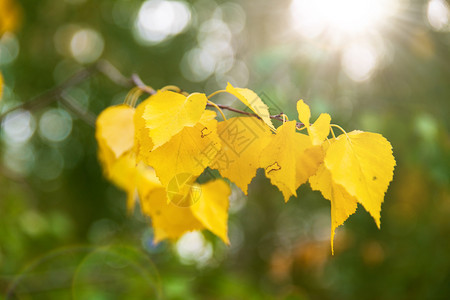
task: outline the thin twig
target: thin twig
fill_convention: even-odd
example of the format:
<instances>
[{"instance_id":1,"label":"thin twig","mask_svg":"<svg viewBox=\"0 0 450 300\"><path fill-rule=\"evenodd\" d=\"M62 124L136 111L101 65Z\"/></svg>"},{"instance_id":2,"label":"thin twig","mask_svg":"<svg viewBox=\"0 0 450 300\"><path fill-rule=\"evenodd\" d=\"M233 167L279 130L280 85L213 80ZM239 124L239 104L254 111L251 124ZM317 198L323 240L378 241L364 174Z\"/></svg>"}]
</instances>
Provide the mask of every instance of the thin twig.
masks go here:
<instances>
[{"instance_id":1,"label":"thin twig","mask_svg":"<svg viewBox=\"0 0 450 300\"><path fill-rule=\"evenodd\" d=\"M227 110L241 114L258 118L258 119L262 119L257 114L248 112L231 107L226 105L220 104L215 104L220 108L226 110ZM283 118L282 117L283 113L280 113L276 115L270 115L270 118L276 120L283 122ZM297 122L296 126L299 128L302 126L304 126L304 124L300 122ZM209 106L213 107L213 105L208 103L207 102L207 106Z\"/></svg>"},{"instance_id":2,"label":"thin twig","mask_svg":"<svg viewBox=\"0 0 450 300\"><path fill-rule=\"evenodd\" d=\"M144 84L138 74L134 73L133 73L131 77L131 80L135 86L139 87L142 91L151 95L157 94L156 93L156 91L152 88Z\"/></svg>"},{"instance_id":3,"label":"thin twig","mask_svg":"<svg viewBox=\"0 0 450 300\"><path fill-rule=\"evenodd\" d=\"M90 125L92 125L92 114L85 117L81 117L81 113L89 113L78 109L74 101L67 101L67 94L64 94L65 90L71 87L79 84L97 72L99 72L118 85L129 88L136 86L142 90L142 91L151 95L156 94L156 91L143 83L143 82L137 74L133 74L130 79L126 77L115 67L108 60L100 60L98 63L83 69L74 74L61 84L54 87L26 102L20 104L8 110L0 115L0 122L4 119L6 115L18 109L31 110L35 110L50 104L61 99L64 104L82 119L86 121Z\"/></svg>"},{"instance_id":4,"label":"thin twig","mask_svg":"<svg viewBox=\"0 0 450 300\"><path fill-rule=\"evenodd\" d=\"M89 111L87 111L81 107L77 101L67 93L63 92L61 95L60 103L67 108L87 124L91 126L91 127L95 127L95 121L97 117L96 115Z\"/></svg>"},{"instance_id":5,"label":"thin twig","mask_svg":"<svg viewBox=\"0 0 450 300\"><path fill-rule=\"evenodd\" d=\"M108 61L103 59L96 64L96 66L99 72L106 76L110 80L116 84L124 87L129 88L133 87L134 85L133 81L129 78L125 77L117 68Z\"/></svg>"},{"instance_id":6,"label":"thin twig","mask_svg":"<svg viewBox=\"0 0 450 300\"><path fill-rule=\"evenodd\" d=\"M38 96L37 96L26 102L16 106L8 110L0 115L0 122L8 114L16 110L20 109L33 110L46 106L55 101L56 101L63 91L68 88L76 85L82 82L87 78L97 71L97 70L94 64L93 66L83 69L70 77L65 81L61 84L49 90Z\"/></svg>"}]
</instances>

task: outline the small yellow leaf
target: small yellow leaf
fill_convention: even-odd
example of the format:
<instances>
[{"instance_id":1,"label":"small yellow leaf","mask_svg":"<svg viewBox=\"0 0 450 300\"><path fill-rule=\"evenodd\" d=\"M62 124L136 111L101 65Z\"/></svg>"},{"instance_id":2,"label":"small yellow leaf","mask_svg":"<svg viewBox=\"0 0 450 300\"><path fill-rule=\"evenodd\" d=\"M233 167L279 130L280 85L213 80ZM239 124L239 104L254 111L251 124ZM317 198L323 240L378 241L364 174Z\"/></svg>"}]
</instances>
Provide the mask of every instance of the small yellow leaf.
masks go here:
<instances>
[{"instance_id":1,"label":"small yellow leaf","mask_svg":"<svg viewBox=\"0 0 450 300\"><path fill-rule=\"evenodd\" d=\"M315 123L310 126L309 129L309 134L312 139L313 146L314 145L320 145L326 139L329 134L330 130L330 126L331 118L329 114L323 113L322 112L318 118Z\"/></svg>"},{"instance_id":2,"label":"small yellow leaf","mask_svg":"<svg viewBox=\"0 0 450 300\"><path fill-rule=\"evenodd\" d=\"M127 105L119 105L106 108L98 117L96 121L96 136L99 146L103 145L112 151L112 153L116 159L126 152L133 148L134 140L134 134L133 117L135 110Z\"/></svg>"},{"instance_id":3,"label":"small yellow leaf","mask_svg":"<svg viewBox=\"0 0 450 300\"><path fill-rule=\"evenodd\" d=\"M137 106L134 116L134 126L135 130L134 145L134 151L136 154L136 158L137 162L147 160L148 155L154 146L151 137L150 139L150 134L149 130L145 125L145 120L143 117L146 105L152 101L152 96L151 96L145 100Z\"/></svg>"},{"instance_id":4,"label":"small yellow leaf","mask_svg":"<svg viewBox=\"0 0 450 300\"><path fill-rule=\"evenodd\" d=\"M272 134L268 127L260 120L254 117L235 117L218 123L218 134L222 145L221 150L218 154L211 168L219 170L220 174L234 182L247 195L248 186L256 174L256 171L259 167L259 158L261 153L270 141Z\"/></svg>"},{"instance_id":5,"label":"small yellow leaf","mask_svg":"<svg viewBox=\"0 0 450 300\"><path fill-rule=\"evenodd\" d=\"M229 82L225 90L236 97L243 103L248 107L257 115L275 132L275 128L272 123L270 116L269 110L267 106L256 93L249 89L241 88L237 88L233 87Z\"/></svg>"},{"instance_id":6,"label":"small yellow leaf","mask_svg":"<svg viewBox=\"0 0 450 300\"><path fill-rule=\"evenodd\" d=\"M228 227L227 223L228 219L228 212L229 202L228 197L230 196L231 192L229 185L222 180L218 179L201 185L201 191L199 200L195 204L190 207L194 215L205 227L207 229L221 238L225 243L229 245L228 231Z\"/></svg>"},{"instance_id":7,"label":"small yellow leaf","mask_svg":"<svg viewBox=\"0 0 450 300\"><path fill-rule=\"evenodd\" d=\"M310 110L309 106L302 100L299 100L297 103L297 110L300 122L301 122L306 126L304 127L309 128L310 124L311 113Z\"/></svg>"},{"instance_id":8,"label":"small yellow leaf","mask_svg":"<svg viewBox=\"0 0 450 300\"><path fill-rule=\"evenodd\" d=\"M305 104L303 100L299 100L297 103L297 108L299 119L305 126L307 128L308 134L311 138L313 145L320 145L327 137L329 135L331 118L329 114L322 113L318 118L314 124L310 125L310 120L311 114L309 106Z\"/></svg>"},{"instance_id":9,"label":"small yellow leaf","mask_svg":"<svg viewBox=\"0 0 450 300\"><path fill-rule=\"evenodd\" d=\"M345 188L340 185L335 183L332 179L331 174L327 168L322 164L319 168L316 174L310 177L309 181L312 189L320 191L325 198L331 201L331 245L332 253L334 253L333 241L336 228L343 224L347 219L351 215L356 211L357 205L357 200L353 196L349 195Z\"/></svg>"},{"instance_id":10,"label":"small yellow leaf","mask_svg":"<svg viewBox=\"0 0 450 300\"><path fill-rule=\"evenodd\" d=\"M187 97L181 94L170 91L162 91L151 97L151 101L146 104L143 116L146 126L149 130L149 133L154 145L154 150L167 142L175 135L181 131L184 127L193 127L197 124L205 110L207 99L204 94L194 93Z\"/></svg>"},{"instance_id":11,"label":"small yellow leaf","mask_svg":"<svg viewBox=\"0 0 450 300\"><path fill-rule=\"evenodd\" d=\"M380 134L356 131L346 134L341 134L330 146L327 152L324 160L325 166L330 172L334 182L344 187L348 193L356 198L373 217L378 227L380 227L380 217L381 205L384 200L384 195L393 177L393 172L395 164L395 160L392 154L392 145Z\"/></svg>"},{"instance_id":12,"label":"small yellow leaf","mask_svg":"<svg viewBox=\"0 0 450 300\"><path fill-rule=\"evenodd\" d=\"M299 186L307 181L309 177L315 173L323 159L323 149L319 146L313 146L309 137L305 135L296 132L296 121L291 121L285 123L279 127L277 133L269 144L262 152L260 160L260 166L264 168L266 176L271 180L271 183L279 188L283 194L286 203L292 195L297 196L296 191Z\"/></svg>"},{"instance_id":13,"label":"small yellow leaf","mask_svg":"<svg viewBox=\"0 0 450 300\"><path fill-rule=\"evenodd\" d=\"M217 132L217 121L214 119L216 115L214 111L205 110L200 121L192 127L186 127L173 137L166 143L160 147L150 152L145 162L154 168L158 177L164 186L167 186L176 175L186 173L195 177L201 174L205 168L211 165L220 148L220 141Z\"/></svg>"}]
</instances>

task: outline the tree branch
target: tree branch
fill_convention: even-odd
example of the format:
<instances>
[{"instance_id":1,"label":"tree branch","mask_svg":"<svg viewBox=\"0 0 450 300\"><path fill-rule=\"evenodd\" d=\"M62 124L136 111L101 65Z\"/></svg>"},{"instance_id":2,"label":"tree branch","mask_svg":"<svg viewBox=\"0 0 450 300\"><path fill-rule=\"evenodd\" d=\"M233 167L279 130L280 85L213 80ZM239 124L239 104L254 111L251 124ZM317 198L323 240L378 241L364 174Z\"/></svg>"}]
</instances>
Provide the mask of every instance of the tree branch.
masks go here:
<instances>
[{"instance_id":1,"label":"tree branch","mask_svg":"<svg viewBox=\"0 0 450 300\"><path fill-rule=\"evenodd\" d=\"M19 109L34 110L59 100L66 107L81 119L91 126L95 126L95 120L96 116L90 112L83 110L74 99L69 96L64 90L79 84L94 74L98 72L104 75L110 80L116 84L128 88L137 87L144 92L150 95L156 94L155 90L144 83L137 73L133 73L130 78L125 77L120 71L107 60L100 60L95 64L79 71L70 77L65 81L59 85L28 101L12 108L0 115L1 122L7 114ZM261 119L257 114L244 111L225 105L217 104L218 108ZM272 115L269 118L283 122L283 113ZM297 128L304 126L304 123L297 122ZM213 104L207 104L207 106L213 107Z\"/></svg>"},{"instance_id":2,"label":"tree branch","mask_svg":"<svg viewBox=\"0 0 450 300\"><path fill-rule=\"evenodd\" d=\"M152 88L144 84L138 74L134 73L133 73L131 77L131 80L134 85L139 88L144 92L149 94L152 95L156 94L156 91Z\"/></svg>"},{"instance_id":3,"label":"tree branch","mask_svg":"<svg viewBox=\"0 0 450 300\"><path fill-rule=\"evenodd\" d=\"M31 110L35 110L48 105L59 100L70 110L90 125L94 125L96 116L91 113L83 111L76 103L75 99L67 100L68 95L64 90L79 84L91 76L98 72L106 76L110 80L116 84L128 88L136 86L144 92L152 95L157 93L156 91L150 87L144 84L140 77L136 74L134 74L129 78L125 77L122 73L107 60L101 60L93 65L83 69L74 74L61 84L54 87L24 103L18 105L8 110L0 115L0 122L4 119L6 115L18 109ZM86 113L88 115L81 116Z\"/></svg>"},{"instance_id":4,"label":"tree branch","mask_svg":"<svg viewBox=\"0 0 450 300\"><path fill-rule=\"evenodd\" d=\"M242 110L236 109L232 107L226 105L220 104L215 104L220 108L226 110L227 110L241 114L258 118L258 119L262 119L257 114L248 112ZM283 122L284 121L282 117L283 113L280 113L276 115L270 115L270 118L276 120ZM299 128L303 126L304 126L304 124L300 122L297 122L296 125ZM214 107L213 105L209 104L207 104L207 106Z\"/></svg>"}]
</instances>

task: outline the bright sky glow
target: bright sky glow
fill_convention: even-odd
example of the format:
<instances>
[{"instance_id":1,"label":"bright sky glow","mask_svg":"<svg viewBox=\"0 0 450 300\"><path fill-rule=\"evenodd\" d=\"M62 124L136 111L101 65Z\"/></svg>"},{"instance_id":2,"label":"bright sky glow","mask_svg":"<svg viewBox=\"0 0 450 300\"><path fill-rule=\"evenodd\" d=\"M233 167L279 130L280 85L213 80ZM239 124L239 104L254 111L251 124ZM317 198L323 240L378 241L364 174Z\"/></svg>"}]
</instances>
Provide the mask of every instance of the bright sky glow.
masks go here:
<instances>
[{"instance_id":1,"label":"bright sky glow","mask_svg":"<svg viewBox=\"0 0 450 300\"><path fill-rule=\"evenodd\" d=\"M290 7L291 16L295 28L304 36L310 38L314 38L325 32L332 34L344 35L356 35L361 34L380 25L387 16L392 13L393 8L392 3L396 1L378 0L343 0L339 1L329 0L316 0L312 1L306 0L293 0Z\"/></svg>"},{"instance_id":2,"label":"bright sky glow","mask_svg":"<svg viewBox=\"0 0 450 300\"><path fill-rule=\"evenodd\" d=\"M376 0L292 0L290 8L291 22L295 31L302 37L320 45L321 49L328 49L333 52L338 51L341 55L341 63L343 72L353 81L360 82L370 79L379 65L383 56L382 31L388 24L391 16L395 15L398 9L398 1Z\"/></svg>"},{"instance_id":3,"label":"bright sky glow","mask_svg":"<svg viewBox=\"0 0 450 300\"><path fill-rule=\"evenodd\" d=\"M191 13L189 8L185 2L177 1L151 0L143 3L138 14L135 25L138 36L143 42L151 44L156 44L161 42L172 36L176 35L183 31L189 23L191 18Z\"/></svg>"},{"instance_id":4,"label":"bright sky glow","mask_svg":"<svg viewBox=\"0 0 450 300\"><path fill-rule=\"evenodd\" d=\"M449 21L450 17L450 9L448 4L443 0L431 0L428 4L427 11L427 15L429 24L436 30L441 31L446 31L450 30L450 25Z\"/></svg>"}]
</instances>

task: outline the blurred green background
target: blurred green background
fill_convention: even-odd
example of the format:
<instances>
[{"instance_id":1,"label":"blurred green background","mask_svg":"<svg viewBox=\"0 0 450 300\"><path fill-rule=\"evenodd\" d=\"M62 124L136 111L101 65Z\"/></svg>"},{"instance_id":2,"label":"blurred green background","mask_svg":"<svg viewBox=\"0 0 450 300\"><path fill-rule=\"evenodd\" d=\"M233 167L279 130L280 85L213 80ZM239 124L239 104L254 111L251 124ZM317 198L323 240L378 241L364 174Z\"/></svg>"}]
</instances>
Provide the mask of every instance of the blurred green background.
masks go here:
<instances>
[{"instance_id":1,"label":"blurred green background","mask_svg":"<svg viewBox=\"0 0 450 300\"><path fill-rule=\"evenodd\" d=\"M0 295L8 299L450 299L450 5L444 0L419 1L411 0L378 1L284 0L280 1L64 0L0 0L0 25L9 16L17 16L17 25L0 34L0 67L5 83L1 105L0 188ZM295 102L301 98L309 104L315 118L322 112L330 113L334 122L349 131L356 129L381 133L392 143L397 166L383 205L380 231L362 206L336 233L334 257L329 249L330 203L306 185L300 188L299 197L284 204L281 194L260 172L251 184L248 198L234 186L231 198L229 229L231 246L227 247L209 232L185 234L175 245L165 242L153 246L150 221L137 210L133 216L126 216L125 194L104 179L97 158L92 118L106 107L123 101L129 89L113 81L100 72L65 90L65 100L49 101L48 97L38 100L39 105L7 112L56 86L78 71L105 60L129 77L134 72L155 89L174 83L185 90L209 93L225 87L227 82L257 91L275 114L282 111L296 119ZM232 98L217 96L216 103L232 103Z\"/></svg>"}]
</instances>

